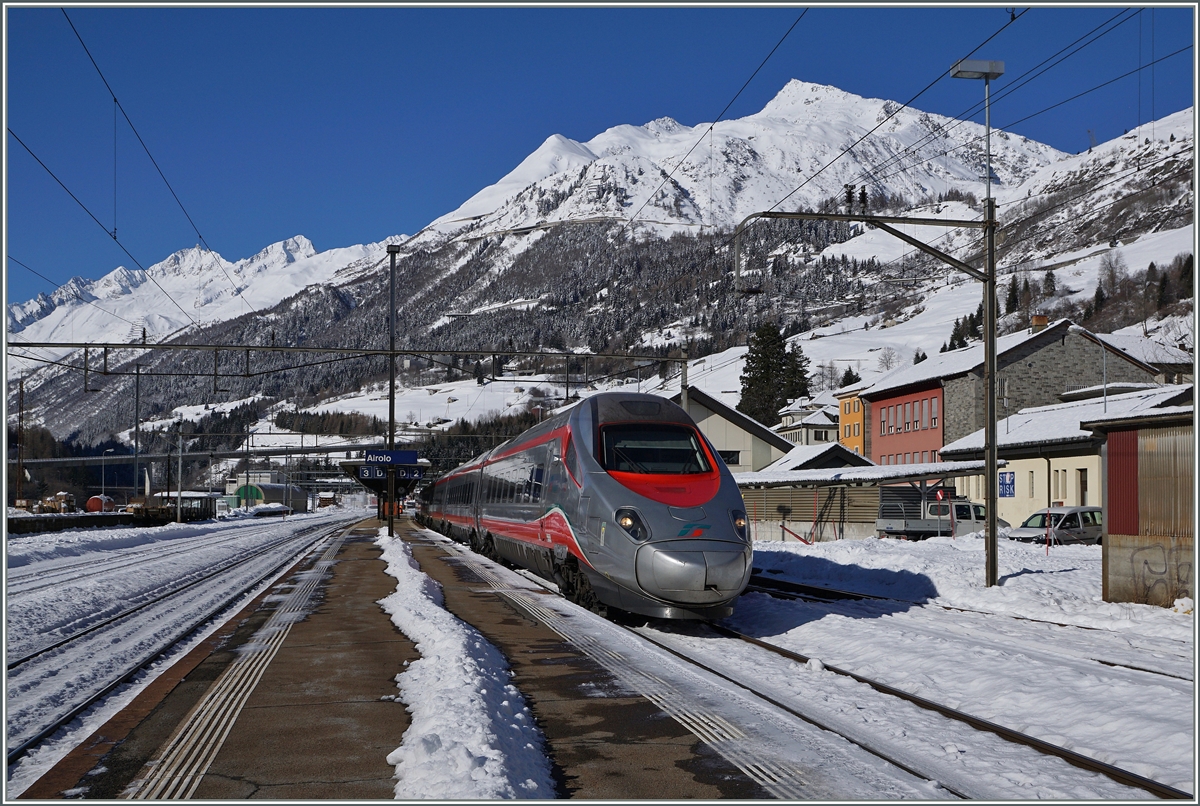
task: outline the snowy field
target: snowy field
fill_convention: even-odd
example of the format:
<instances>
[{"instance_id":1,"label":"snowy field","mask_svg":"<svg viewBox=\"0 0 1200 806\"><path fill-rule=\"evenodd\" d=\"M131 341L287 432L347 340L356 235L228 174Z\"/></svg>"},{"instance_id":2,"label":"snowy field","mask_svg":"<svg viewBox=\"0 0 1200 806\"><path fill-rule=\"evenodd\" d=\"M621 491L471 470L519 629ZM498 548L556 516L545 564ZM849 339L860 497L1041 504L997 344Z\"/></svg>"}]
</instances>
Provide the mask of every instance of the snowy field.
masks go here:
<instances>
[{"instance_id":1,"label":"snowy field","mask_svg":"<svg viewBox=\"0 0 1200 806\"><path fill-rule=\"evenodd\" d=\"M1180 600L1173 609L1102 602L1100 546L1043 547L1000 540L1000 586L983 587L983 540L978 534L917 542L877 539L805 544L756 543L755 567L776 577L900 599L820 604L774 599L761 594L744 595L727 624L821 661L785 670L793 693L823 682L821 663L855 671L1190 792L1194 785L1194 617L1191 600ZM522 694L513 686L506 659L475 630L444 610L439 586L416 568L404 543L381 534L378 539L397 589L379 604L416 644L423 658L396 671L397 697L413 717L403 743L386 758L398 770L397 798L545 798L555 792L543 739ZM132 549L169 545L217 527L200 524L158 529L83 530L9 539L9 574L76 567L81 576ZM904 706L884 704L895 712L853 720L871 736L947 770L945 779L987 777L988 785L1012 798L1046 797L1048 792L1021 788L1022 773L989 756L984 766L963 739L947 739L930 751ZM15 797L76 743L83 740L137 692L131 689L77 721L69 736L8 769L7 798ZM812 706L856 714L868 696L854 688L804 696ZM120 598L121 589L143 588L145 563L127 566L125 586L110 573L96 595ZM8 646L37 630L32 617L14 624L10 608ZM1065 782L1055 797L1090 797L1100 790ZM736 663L740 651L708 640L709 652ZM780 685L781 675L761 670L763 688ZM254 525L250 520L220 525L224 531ZM561 600L554 609L575 607Z\"/></svg>"}]
</instances>

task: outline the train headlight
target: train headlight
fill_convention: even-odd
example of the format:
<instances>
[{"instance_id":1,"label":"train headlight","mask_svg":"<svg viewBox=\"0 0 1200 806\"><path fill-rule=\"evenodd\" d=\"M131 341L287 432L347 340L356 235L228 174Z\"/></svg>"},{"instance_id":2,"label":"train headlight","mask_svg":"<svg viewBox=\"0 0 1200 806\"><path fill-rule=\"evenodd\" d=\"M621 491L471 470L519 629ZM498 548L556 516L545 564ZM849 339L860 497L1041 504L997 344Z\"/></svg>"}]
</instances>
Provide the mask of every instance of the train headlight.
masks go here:
<instances>
[{"instance_id":1,"label":"train headlight","mask_svg":"<svg viewBox=\"0 0 1200 806\"><path fill-rule=\"evenodd\" d=\"M740 538L746 539L748 532L748 522L745 512L740 510L733 510L730 514L735 531Z\"/></svg>"},{"instance_id":2,"label":"train headlight","mask_svg":"<svg viewBox=\"0 0 1200 806\"><path fill-rule=\"evenodd\" d=\"M650 536L649 530L645 525L636 511L628 508L617 509L615 516L616 523L634 540L640 542L647 540Z\"/></svg>"}]
</instances>

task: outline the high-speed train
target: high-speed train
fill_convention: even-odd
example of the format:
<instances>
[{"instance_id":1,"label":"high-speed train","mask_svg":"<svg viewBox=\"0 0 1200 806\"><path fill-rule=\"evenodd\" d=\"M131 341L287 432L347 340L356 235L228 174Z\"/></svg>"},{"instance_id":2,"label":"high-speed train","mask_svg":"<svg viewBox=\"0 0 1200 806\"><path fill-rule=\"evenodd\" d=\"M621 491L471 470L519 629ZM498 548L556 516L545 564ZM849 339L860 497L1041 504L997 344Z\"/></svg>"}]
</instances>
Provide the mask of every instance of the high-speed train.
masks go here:
<instances>
[{"instance_id":1,"label":"high-speed train","mask_svg":"<svg viewBox=\"0 0 1200 806\"><path fill-rule=\"evenodd\" d=\"M727 467L684 410L665 398L646 394L600 393L588 398L446 474L422 492L419 520L490 558L523 567L557 583L566 598L603 614L612 609L658 618L709 619L731 615L733 602L746 587L752 567L752 551L743 499Z\"/></svg>"}]
</instances>

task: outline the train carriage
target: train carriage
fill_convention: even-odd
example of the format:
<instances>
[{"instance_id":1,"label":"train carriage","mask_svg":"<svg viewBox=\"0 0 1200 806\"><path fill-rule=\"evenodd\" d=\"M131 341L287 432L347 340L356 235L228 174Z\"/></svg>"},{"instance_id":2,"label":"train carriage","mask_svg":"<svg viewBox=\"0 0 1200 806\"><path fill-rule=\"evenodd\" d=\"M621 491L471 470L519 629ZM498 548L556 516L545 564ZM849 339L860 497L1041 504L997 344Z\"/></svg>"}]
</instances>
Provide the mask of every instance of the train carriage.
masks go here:
<instances>
[{"instance_id":1,"label":"train carriage","mask_svg":"<svg viewBox=\"0 0 1200 806\"><path fill-rule=\"evenodd\" d=\"M445 475L423 491L420 520L493 559L526 568L556 582L566 597L602 613L608 608L662 618L719 618L732 613L732 602L745 589L751 570L752 551L742 498L727 468L687 414L670 400L646 394L602 393L588 398Z\"/></svg>"}]
</instances>

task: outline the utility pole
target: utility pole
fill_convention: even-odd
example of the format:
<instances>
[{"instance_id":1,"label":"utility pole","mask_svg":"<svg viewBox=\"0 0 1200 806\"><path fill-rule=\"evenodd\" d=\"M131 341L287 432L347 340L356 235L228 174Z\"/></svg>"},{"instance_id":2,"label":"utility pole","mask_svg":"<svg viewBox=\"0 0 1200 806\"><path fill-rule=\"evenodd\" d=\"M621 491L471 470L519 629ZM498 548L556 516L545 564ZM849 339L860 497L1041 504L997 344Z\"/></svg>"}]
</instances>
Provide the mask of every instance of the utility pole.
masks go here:
<instances>
[{"instance_id":1,"label":"utility pole","mask_svg":"<svg viewBox=\"0 0 1200 806\"><path fill-rule=\"evenodd\" d=\"M140 364L135 364L135 399L134 460L133 489L134 497L136 497L140 479L139 474L140 430Z\"/></svg>"},{"instance_id":2,"label":"utility pole","mask_svg":"<svg viewBox=\"0 0 1200 806\"><path fill-rule=\"evenodd\" d=\"M388 315L390 337L389 350L389 361L390 365L388 451L395 451L395 385L396 371L395 338L396 297L395 284L395 271L396 257L400 250L399 244L388 244L387 249L390 265L390 304ZM394 536L395 471L393 465L389 463L387 473L388 536Z\"/></svg>"},{"instance_id":3,"label":"utility pole","mask_svg":"<svg viewBox=\"0 0 1200 806\"><path fill-rule=\"evenodd\" d=\"M688 397L688 358L686 345L682 349L681 378L681 408L687 413L689 404Z\"/></svg>"},{"instance_id":4,"label":"utility pole","mask_svg":"<svg viewBox=\"0 0 1200 806\"><path fill-rule=\"evenodd\" d=\"M23 403L24 397L24 383L23 378L19 381L18 403L17 464L16 498L19 499L23 498L23 489L24 471L23 464L24 442L24 436L23 415L24 407Z\"/></svg>"},{"instance_id":5,"label":"utility pole","mask_svg":"<svg viewBox=\"0 0 1200 806\"><path fill-rule=\"evenodd\" d=\"M176 523L181 523L182 493L183 461L182 420L177 427L178 451L178 467L176 519Z\"/></svg>"}]
</instances>

